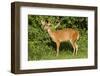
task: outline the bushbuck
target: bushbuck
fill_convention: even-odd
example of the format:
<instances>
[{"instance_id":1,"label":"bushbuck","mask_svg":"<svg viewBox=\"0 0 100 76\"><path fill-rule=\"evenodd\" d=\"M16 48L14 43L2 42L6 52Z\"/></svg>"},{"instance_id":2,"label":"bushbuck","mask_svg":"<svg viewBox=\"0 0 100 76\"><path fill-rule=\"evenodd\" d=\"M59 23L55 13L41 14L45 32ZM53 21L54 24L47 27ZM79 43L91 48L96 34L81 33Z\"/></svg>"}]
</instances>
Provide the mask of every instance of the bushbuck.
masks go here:
<instances>
[{"instance_id":1,"label":"bushbuck","mask_svg":"<svg viewBox=\"0 0 100 76\"><path fill-rule=\"evenodd\" d=\"M51 25L50 21L47 21L41 20L41 23L45 30L47 30L48 33L52 40L53 41L56 43L56 48L57 52L56 56L60 55L59 54L59 50L60 44L61 42L70 41L71 44L73 48L73 55L77 55L78 47L78 45L76 43L79 38L79 31L71 28L67 28L59 30L57 30L53 31L50 26ZM56 26L59 26L59 22L58 25Z\"/></svg>"}]
</instances>

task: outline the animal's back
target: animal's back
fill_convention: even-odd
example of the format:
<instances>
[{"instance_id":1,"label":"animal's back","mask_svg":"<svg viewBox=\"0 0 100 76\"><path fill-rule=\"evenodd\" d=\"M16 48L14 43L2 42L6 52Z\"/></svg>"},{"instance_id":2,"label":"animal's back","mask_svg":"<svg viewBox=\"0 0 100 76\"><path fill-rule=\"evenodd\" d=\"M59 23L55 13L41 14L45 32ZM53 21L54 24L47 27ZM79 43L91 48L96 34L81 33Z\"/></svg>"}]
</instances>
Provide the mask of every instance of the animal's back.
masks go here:
<instances>
[{"instance_id":1,"label":"animal's back","mask_svg":"<svg viewBox=\"0 0 100 76\"><path fill-rule=\"evenodd\" d=\"M53 34L55 38L53 38L57 41L61 41L59 42L66 41L72 39L72 40L76 40L79 32L77 30L69 28L65 28L67 29L58 30L53 33Z\"/></svg>"}]
</instances>

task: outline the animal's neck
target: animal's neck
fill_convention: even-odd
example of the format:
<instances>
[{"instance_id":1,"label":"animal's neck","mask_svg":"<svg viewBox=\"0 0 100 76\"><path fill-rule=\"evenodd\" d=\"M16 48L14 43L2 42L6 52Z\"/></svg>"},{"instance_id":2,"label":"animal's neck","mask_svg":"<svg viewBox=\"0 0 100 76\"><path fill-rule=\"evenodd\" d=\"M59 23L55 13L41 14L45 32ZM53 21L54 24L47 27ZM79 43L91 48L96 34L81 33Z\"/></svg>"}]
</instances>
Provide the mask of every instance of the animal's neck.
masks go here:
<instances>
[{"instance_id":1,"label":"animal's neck","mask_svg":"<svg viewBox=\"0 0 100 76\"><path fill-rule=\"evenodd\" d=\"M48 30L47 30L50 36L52 35L52 31L50 27Z\"/></svg>"},{"instance_id":2,"label":"animal's neck","mask_svg":"<svg viewBox=\"0 0 100 76\"><path fill-rule=\"evenodd\" d=\"M56 41L55 38L54 33L50 28L47 30L49 35L54 42Z\"/></svg>"}]
</instances>

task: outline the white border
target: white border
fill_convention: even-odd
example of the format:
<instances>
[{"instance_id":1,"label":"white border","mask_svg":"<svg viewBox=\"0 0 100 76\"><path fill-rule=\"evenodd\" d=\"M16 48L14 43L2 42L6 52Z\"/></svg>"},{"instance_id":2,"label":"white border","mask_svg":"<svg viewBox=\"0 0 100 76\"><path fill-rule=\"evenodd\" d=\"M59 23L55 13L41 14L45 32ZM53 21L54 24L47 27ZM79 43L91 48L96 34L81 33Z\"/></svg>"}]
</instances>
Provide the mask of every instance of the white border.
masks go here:
<instances>
[{"instance_id":1,"label":"white border","mask_svg":"<svg viewBox=\"0 0 100 76\"><path fill-rule=\"evenodd\" d=\"M20 68L21 70L30 69L36 69L51 68L67 67L83 66L94 65L94 11L82 10L65 9L50 8L46 9L48 8L34 7L21 7L20 10L20 15L21 19L20 24L20 41L21 39L20 44L21 44L20 53L21 58L20 59L20 65L21 63ZM70 59L66 60L68 59L60 60L50 60L34 61L28 61L28 14L39 15L48 15L63 16L73 16L84 17L88 17L88 58L86 59Z\"/></svg>"}]
</instances>

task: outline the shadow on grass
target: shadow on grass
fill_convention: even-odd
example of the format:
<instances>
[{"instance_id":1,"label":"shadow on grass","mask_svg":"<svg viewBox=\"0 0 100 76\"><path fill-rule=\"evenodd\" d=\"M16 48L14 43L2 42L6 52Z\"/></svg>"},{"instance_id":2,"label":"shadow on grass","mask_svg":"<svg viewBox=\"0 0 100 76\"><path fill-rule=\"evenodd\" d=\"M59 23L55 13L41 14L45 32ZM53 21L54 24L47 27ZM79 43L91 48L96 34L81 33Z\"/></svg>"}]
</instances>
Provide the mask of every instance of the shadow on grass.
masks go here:
<instances>
[{"instance_id":1,"label":"shadow on grass","mask_svg":"<svg viewBox=\"0 0 100 76\"><path fill-rule=\"evenodd\" d=\"M68 41L69 42L64 42L60 43L59 51L60 50L61 51L65 50L63 51L69 51L73 52L73 48L70 42ZM48 46L52 48L56 51L56 43L52 41L46 44L48 45Z\"/></svg>"}]
</instances>

